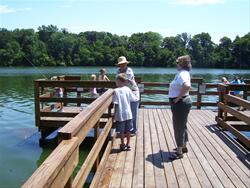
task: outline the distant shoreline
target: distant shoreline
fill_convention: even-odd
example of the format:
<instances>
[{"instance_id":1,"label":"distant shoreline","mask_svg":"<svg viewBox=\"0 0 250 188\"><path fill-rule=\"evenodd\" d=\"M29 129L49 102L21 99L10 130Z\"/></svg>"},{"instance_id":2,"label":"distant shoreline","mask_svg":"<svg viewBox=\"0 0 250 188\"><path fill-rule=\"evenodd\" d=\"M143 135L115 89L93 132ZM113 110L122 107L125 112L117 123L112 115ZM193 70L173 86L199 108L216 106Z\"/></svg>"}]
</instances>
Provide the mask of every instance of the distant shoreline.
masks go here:
<instances>
[{"instance_id":1,"label":"distant shoreline","mask_svg":"<svg viewBox=\"0 0 250 188\"><path fill-rule=\"evenodd\" d=\"M68 32L67 29L59 29L53 25L46 26L42 25L36 32L34 29L16 29L12 31L0 27L0 66L63 66L114 66L119 56L125 56L132 66L139 67L176 67L176 58L182 55L189 54L192 60L192 66L199 68L221 68L250 69L250 52L248 48L250 44L250 32L241 37L238 36L233 40L226 36L221 38L219 45L213 42L209 33L205 32L200 33L193 36L187 33L178 34L174 37L162 37L159 33L150 31L143 33L135 33L130 36L120 36L108 32L86 31L76 34Z\"/></svg>"},{"instance_id":2,"label":"distant shoreline","mask_svg":"<svg viewBox=\"0 0 250 188\"><path fill-rule=\"evenodd\" d=\"M55 67L62 68L77 68L86 67L90 68L99 67L113 67L118 68L114 65L115 66L105 65L96 65L90 66L86 65L82 66L64 66L56 65L54 66L37 66L35 67L42 68L57 68ZM192 69L210 69L233 70L250 70L250 67L234 68L229 68L213 67L192 67ZM176 67L157 66L141 66L131 65L130 63L129 67L136 68L164 68L175 69ZM0 65L1 68L31 68L35 66L33 66L2 66Z\"/></svg>"}]
</instances>

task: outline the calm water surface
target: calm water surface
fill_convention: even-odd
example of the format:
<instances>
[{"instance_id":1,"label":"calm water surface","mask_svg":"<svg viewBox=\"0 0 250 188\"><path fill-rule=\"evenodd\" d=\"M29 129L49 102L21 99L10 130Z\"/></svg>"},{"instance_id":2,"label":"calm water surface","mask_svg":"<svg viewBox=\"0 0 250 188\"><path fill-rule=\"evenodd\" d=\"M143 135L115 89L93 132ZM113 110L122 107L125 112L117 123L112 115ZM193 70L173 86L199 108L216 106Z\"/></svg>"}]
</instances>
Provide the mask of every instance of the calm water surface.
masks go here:
<instances>
[{"instance_id":1,"label":"calm water surface","mask_svg":"<svg viewBox=\"0 0 250 188\"><path fill-rule=\"evenodd\" d=\"M40 148L38 142L40 135L35 127L34 118L33 91L33 80L40 78L49 78L54 75L81 75L83 79L88 79L91 73L98 74L100 67L83 67L63 68L65 67L41 68L37 69L33 68L5 68L1 67L0 70L0 183L0 188L11 188L20 187L31 174L38 167L51 151L51 148ZM221 76L226 76L232 80L234 74L240 74L245 78L250 78L250 70L196 69L192 69L192 76L199 77L203 77L206 82L213 83L218 83ZM143 81L169 82L173 79L176 69L156 68L133 68L136 75L142 77ZM161 95L154 95L146 97L149 100L164 100L168 97ZM110 78L114 78L116 71L116 67L107 67ZM82 155L85 156L86 152L82 151ZM214 98L207 98L207 100L214 100Z\"/></svg>"}]
</instances>

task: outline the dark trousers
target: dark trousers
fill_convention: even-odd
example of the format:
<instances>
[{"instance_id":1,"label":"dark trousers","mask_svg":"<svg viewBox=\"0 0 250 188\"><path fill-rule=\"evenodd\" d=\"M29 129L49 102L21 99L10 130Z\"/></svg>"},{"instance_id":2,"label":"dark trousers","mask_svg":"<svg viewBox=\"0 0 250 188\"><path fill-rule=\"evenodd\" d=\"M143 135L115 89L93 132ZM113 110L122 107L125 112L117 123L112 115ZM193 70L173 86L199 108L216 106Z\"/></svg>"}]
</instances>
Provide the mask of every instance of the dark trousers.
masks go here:
<instances>
[{"instance_id":1,"label":"dark trousers","mask_svg":"<svg viewBox=\"0 0 250 188\"><path fill-rule=\"evenodd\" d=\"M171 107L173 124L175 140L177 145L177 147L183 147L188 141L187 125L187 121L188 115L192 105L192 101L189 95L176 103L172 103L174 99L170 99L170 103Z\"/></svg>"}]
</instances>

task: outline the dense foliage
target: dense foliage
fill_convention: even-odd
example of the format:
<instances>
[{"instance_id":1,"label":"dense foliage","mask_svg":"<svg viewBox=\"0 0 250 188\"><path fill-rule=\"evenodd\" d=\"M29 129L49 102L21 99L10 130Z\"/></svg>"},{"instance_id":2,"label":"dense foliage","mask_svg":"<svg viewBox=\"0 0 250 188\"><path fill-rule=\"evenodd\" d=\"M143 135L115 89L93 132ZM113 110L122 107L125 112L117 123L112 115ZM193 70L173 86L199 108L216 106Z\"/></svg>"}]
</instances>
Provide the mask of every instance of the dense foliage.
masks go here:
<instances>
[{"instance_id":1,"label":"dense foliage","mask_svg":"<svg viewBox=\"0 0 250 188\"><path fill-rule=\"evenodd\" d=\"M138 33L133 34L129 37L125 36L120 36L106 32L98 32L92 31L82 32L78 34L69 33L66 29L59 30L56 26L51 25L39 27L37 33L32 29L17 29L10 31L0 27L0 66L31 66L31 64L38 66L113 66L116 62L117 58L122 55L126 56L128 60L132 62L131 66L133 65L137 66L174 67L176 57L186 54L190 54L193 60L193 67L228 68L250 68L250 32L242 37L238 37L233 41L227 37L223 37L218 45L211 41L211 36L207 33L196 34L192 37L185 32L175 37L167 37L163 38L160 34L154 32Z\"/></svg>"}]
</instances>

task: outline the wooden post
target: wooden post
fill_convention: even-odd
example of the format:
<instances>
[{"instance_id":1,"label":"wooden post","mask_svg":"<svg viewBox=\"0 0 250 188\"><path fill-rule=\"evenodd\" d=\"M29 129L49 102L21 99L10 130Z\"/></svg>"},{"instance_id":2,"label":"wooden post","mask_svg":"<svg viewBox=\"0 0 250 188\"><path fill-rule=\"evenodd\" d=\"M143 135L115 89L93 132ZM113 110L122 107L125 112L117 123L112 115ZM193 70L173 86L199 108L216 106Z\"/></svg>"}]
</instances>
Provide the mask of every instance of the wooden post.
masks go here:
<instances>
[{"instance_id":1,"label":"wooden post","mask_svg":"<svg viewBox=\"0 0 250 188\"><path fill-rule=\"evenodd\" d=\"M44 93L44 87L41 87L41 95L45 94ZM41 109L45 108L44 107L44 103L42 101L41 105Z\"/></svg>"},{"instance_id":2,"label":"wooden post","mask_svg":"<svg viewBox=\"0 0 250 188\"><path fill-rule=\"evenodd\" d=\"M229 93L229 90L227 85L219 84L218 83L219 98L219 102L225 103L223 102L225 102L224 99L224 95ZM218 116L219 118L223 119L223 110L219 108L218 111Z\"/></svg>"},{"instance_id":3,"label":"wooden post","mask_svg":"<svg viewBox=\"0 0 250 188\"><path fill-rule=\"evenodd\" d=\"M36 80L34 82L34 98L35 114L35 123L37 127L40 127L40 101L39 96L40 98L39 93L39 82L40 81Z\"/></svg>"},{"instance_id":4,"label":"wooden post","mask_svg":"<svg viewBox=\"0 0 250 188\"><path fill-rule=\"evenodd\" d=\"M243 90L243 99L247 100L247 92L248 92L246 87L245 86L244 84L243 87L244 85Z\"/></svg>"},{"instance_id":5,"label":"wooden post","mask_svg":"<svg viewBox=\"0 0 250 188\"><path fill-rule=\"evenodd\" d=\"M94 138L95 142L96 142L98 138L100 133L99 134L100 121L98 121L95 126L94 129ZM100 156L98 153L98 156L95 162L95 172L97 170L100 162Z\"/></svg>"},{"instance_id":6,"label":"wooden post","mask_svg":"<svg viewBox=\"0 0 250 188\"><path fill-rule=\"evenodd\" d=\"M111 112L113 107L113 103L111 103L108 108L108 117L111 117L112 116Z\"/></svg>"},{"instance_id":7,"label":"wooden post","mask_svg":"<svg viewBox=\"0 0 250 188\"><path fill-rule=\"evenodd\" d=\"M140 77L135 77L135 81L136 81L138 87L138 84L141 84L142 80L142 78ZM139 109L141 106L141 93L139 90L139 98L140 96L139 103Z\"/></svg>"},{"instance_id":8,"label":"wooden post","mask_svg":"<svg viewBox=\"0 0 250 188\"><path fill-rule=\"evenodd\" d=\"M200 90L200 85L202 85L203 81L203 79L199 79L201 80L198 80L198 89L197 93L198 91L197 96L197 109L201 109L202 93L201 95Z\"/></svg>"},{"instance_id":9,"label":"wooden post","mask_svg":"<svg viewBox=\"0 0 250 188\"><path fill-rule=\"evenodd\" d=\"M77 91L77 98L81 98L81 92ZM81 106L81 103L77 103L77 106Z\"/></svg>"}]
</instances>

